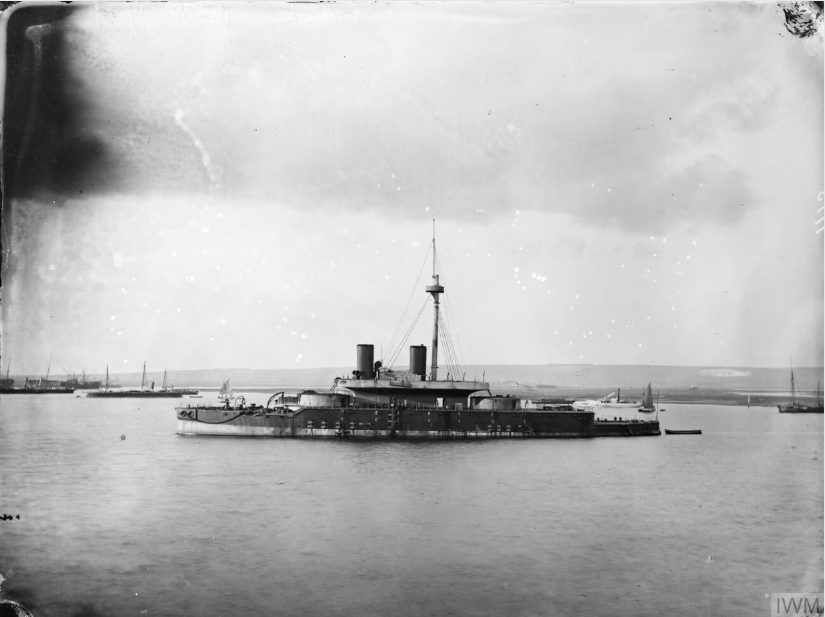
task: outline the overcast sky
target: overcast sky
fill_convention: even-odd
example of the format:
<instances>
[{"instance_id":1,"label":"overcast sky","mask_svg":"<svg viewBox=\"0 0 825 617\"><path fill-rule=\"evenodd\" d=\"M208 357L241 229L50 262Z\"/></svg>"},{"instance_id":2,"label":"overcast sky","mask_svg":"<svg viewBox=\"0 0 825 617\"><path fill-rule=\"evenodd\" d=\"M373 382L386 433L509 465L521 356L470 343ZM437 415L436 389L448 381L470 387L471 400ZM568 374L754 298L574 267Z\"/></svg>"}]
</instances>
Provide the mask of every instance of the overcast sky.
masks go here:
<instances>
[{"instance_id":1,"label":"overcast sky","mask_svg":"<svg viewBox=\"0 0 825 617\"><path fill-rule=\"evenodd\" d=\"M72 144L93 144L93 165L68 152L58 169L17 173L18 189L6 206L5 232L11 252L3 277L2 372L43 374L53 354L52 369L128 371L225 367L271 368L353 366L356 343L373 343L385 358L410 296L409 320L424 303L431 265L424 265L434 218L451 330L465 364L548 363L767 366L822 365L823 349L823 207L823 36L792 37L776 4L704 3L665 4L527 3L258 4L106 4L75 6L42 36L60 41L63 92L73 104ZM430 343L430 306L407 344ZM26 121L37 127L45 102ZM30 30L27 61L37 62ZM21 160L37 151L36 139L26 146Z\"/></svg>"}]
</instances>

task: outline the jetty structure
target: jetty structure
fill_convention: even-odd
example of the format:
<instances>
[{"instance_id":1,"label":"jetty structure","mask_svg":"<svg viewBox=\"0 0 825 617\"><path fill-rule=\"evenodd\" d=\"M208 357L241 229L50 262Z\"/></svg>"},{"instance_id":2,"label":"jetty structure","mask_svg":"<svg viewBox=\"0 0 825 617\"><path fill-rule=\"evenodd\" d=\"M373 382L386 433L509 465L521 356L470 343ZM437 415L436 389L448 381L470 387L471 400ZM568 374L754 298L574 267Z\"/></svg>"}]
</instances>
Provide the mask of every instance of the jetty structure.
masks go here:
<instances>
[{"instance_id":1,"label":"jetty structure","mask_svg":"<svg viewBox=\"0 0 825 617\"><path fill-rule=\"evenodd\" d=\"M374 358L374 344L357 344L356 366L351 375L336 378L328 391L307 390L292 395L282 392L274 393L264 405L247 405L243 397L228 398L220 405L186 404L175 408L179 435L196 435L325 438L406 438L437 439L642 436L661 435L658 419L598 419L592 410L576 409L569 405L492 394L488 382L466 378L456 359L440 308L440 296L446 292L437 268L435 233L431 245L433 264L432 283L424 288L433 304L433 328L430 366L427 372L427 348L422 344L409 346L409 367L405 370L392 369L392 364L406 342L406 336L395 353L391 351L389 367ZM446 375L442 376L439 355L441 348L451 357Z\"/></svg>"}]
</instances>

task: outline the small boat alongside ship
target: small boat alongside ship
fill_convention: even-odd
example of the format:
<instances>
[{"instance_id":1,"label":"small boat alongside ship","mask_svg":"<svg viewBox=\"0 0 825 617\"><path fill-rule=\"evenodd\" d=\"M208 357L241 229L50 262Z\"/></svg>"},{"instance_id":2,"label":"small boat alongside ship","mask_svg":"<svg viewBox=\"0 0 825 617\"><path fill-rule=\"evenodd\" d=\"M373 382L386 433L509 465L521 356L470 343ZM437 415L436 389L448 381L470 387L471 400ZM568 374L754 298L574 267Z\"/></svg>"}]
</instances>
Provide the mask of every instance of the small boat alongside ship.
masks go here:
<instances>
[{"instance_id":1,"label":"small boat alongside ship","mask_svg":"<svg viewBox=\"0 0 825 617\"><path fill-rule=\"evenodd\" d=\"M162 386L158 391L154 389L154 382L149 383L146 376L146 365L144 361L141 385L140 389L109 389L109 384L108 365L106 372L106 380L104 389L87 393L86 397L104 398L102 397L115 398L181 398L185 395L197 395L199 391L197 388L180 388L168 387L166 382L167 376L166 371L164 371Z\"/></svg>"},{"instance_id":2,"label":"small boat alongside ship","mask_svg":"<svg viewBox=\"0 0 825 617\"><path fill-rule=\"evenodd\" d=\"M701 435L702 433L701 429L683 430L665 429L665 435Z\"/></svg>"},{"instance_id":3,"label":"small boat alongside ship","mask_svg":"<svg viewBox=\"0 0 825 617\"><path fill-rule=\"evenodd\" d=\"M224 404L214 405L191 404L175 407L179 435L194 435L330 438L417 438L440 439L639 436L661 435L658 420L634 419L598 420L594 411L555 402L492 394L489 382L468 378L451 356L451 339L442 333L448 370L445 378L440 378L439 357L440 298L445 289L436 270L436 245L433 237L433 282L424 289L435 304L430 366L427 370L427 347L423 344L409 346L409 367L402 370L392 369L392 362L406 343L401 342L396 353L391 352L389 366L374 358L374 344L358 344L356 350L356 366L351 375L336 378L329 391L306 390L293 395L280 392L271 396L265 405L247 405L243 397L233 398L227 381L221 391Z\"/></svg>"},{"instance_id":4,"label":"small boat alongside ship","mask_svg":"<svg viewBox=\"0 0 825 617\"><path fill-rule=\"evenodd\" d=\"M611 413L633 413L637 412L650 413L657 411L653 399L651 384L648 385L643 394L643 398L641 402L621 398L621 388L599 399L593 399L579 400L572 403L573 407L578 410L589 411L602 415L608 415Z\"/></svg>"}]
</instances>

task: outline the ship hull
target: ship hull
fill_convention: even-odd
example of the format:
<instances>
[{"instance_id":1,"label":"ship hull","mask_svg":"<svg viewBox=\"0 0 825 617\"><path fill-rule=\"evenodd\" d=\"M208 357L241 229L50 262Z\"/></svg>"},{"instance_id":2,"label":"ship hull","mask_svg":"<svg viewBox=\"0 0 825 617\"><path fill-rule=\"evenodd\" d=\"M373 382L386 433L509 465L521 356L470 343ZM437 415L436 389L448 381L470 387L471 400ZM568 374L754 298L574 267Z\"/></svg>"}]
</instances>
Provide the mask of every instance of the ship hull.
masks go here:
<instances>
[{"instance_id":1,"label":"ship hull","mask_svg":"<svg viewBox=\"0 0 825 617\"><path fill-rule=\"evenodd\" d=\"M779 405L778 408L780 413L823 413L823 406L807 406L788 404L790 405Z\"/></svg>"},{"instance_id":2,"label":"ship hull","mask_svg":"<svg viewBox=\"0 0 825 617\"><path fill-rule=\"evenodd\" d=\"M180 398L184 395L180 392L171 392L149 391L143 392L139 391L131 392L121 392L110 391L106 392L90 392L85 395L88 397L125 398Z\"/></svg>"},{"instance_id":3,"label":"ship hull","mask_svg":"<svg viewBox=\"0 0 825 617\"><path fill-rule=\"evenodd\" d=\"M569 411L479 411L431 409L427 410L317 407L281 412L262 408L243 410L215 407L186 406L177 408L178 433L182 435L314 438L413 439L587 438L592 437L661 435L657 421L596 421L592 413Z\"/></svg>"},{"instance_id":4,"label":"ship hull","mask_svg":"<svg viewBox=\"0 0 825 617\"><path fill-rule=\"evenodd\" d=\"M0 389L0 393L5 394L70 394L74 392L74 389L45 389L41 390L31 389Z\"/></svg>"}]
</instances>

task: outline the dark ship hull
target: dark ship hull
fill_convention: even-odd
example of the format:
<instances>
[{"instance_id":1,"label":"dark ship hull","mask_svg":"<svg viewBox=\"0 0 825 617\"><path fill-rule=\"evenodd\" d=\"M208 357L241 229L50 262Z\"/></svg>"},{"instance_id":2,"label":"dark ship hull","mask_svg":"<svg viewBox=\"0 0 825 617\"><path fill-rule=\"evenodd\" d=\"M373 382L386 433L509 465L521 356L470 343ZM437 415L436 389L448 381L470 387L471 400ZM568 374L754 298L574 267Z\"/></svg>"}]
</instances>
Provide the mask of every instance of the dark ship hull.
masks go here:
<instances>
[{"instance_id":1,"label":"dark ship hull","mask_svg":"<svg viewBox=\"0 0 825 617\"><path fill-rule=\"evenodd\" d=\"M198 395L200 389L196 388L174 388L170 391L181 395L185 395L189 396Z\"/></svg>"},{"instance_id":2,"label":"dark ship hull","mask_svg":"<svg viewBox=\"0 0 825 617\"><path fill-rule=\"evenodd\" d=\"M100 388L104 385L101 381L68 381L63 383L63 385L68 388L72 388L75 390L96 390Z\"/></svg>"},{"instance_id":3,"label":"dark ship hull","mask_svg":"<svg viewBox=\"0 0 825 617\"><path fill-rule=\"evenodd\" d=\"M811 406L790 403L792 404L779 405L778 408L780 413L823 413L823 405Z\"/></svg>"},{"instance_id":4,"label":"dark ship hull","mask_svg":"<svg viewBox=\"0 0 825 617\"><path fill-rule=\"evenodd\" d=\"M126 398L181 398L184 394L180 391L145 391L136 390L132 391L108 391L90 392L85 395L88 397Z\"/></svg>"},{"instance_id":5,"label":"dark ship hull","mask_svg":"<svg viewBox=\"0 0 825 617\"><path fill-rule=\"evenodd\" d=\"M34 379L26 378L23 388L13 388L14 379L2 379L2 387L0 387L0 393L7 394L70 394L74 392L75 388L48 378Z\"/></svg>"},{"instance_id":6,"label":"dark ship hull","mask_svg":"<svg viewBox=\"0 0 825 617\"><path fill-rule=\"evenodd\" d=\"M180 398L184 395L197 395L199 391L197 388L181 388L167 387L166 378L166 373L164 370L163 385L158 391L154 389L154 381L152 381L150 386L146 376L146 365L144 361L142 380L140 389L123 390L124 389L109 390L109 384L108 365L106 371L106 384L103 390L96 391L87 393L86 397L125 398Z\"/></svg>"},{"instance_id":7,"label":"dark ship hull","mask_svg":"<svg viewBox=\"0 0 825 617\"><path fill-rule=\"evenodd\" d=\"M433 406L394 408L383 405L358 405L351 407L324 406L293 409L204 407L192 406L177 408L178 433L184 435L243 436L311 438L413 438L440 439L517 438L579 438L660 435L659 422L622 421L612 422L596 421L593 413L563 409L537 410L447 410Z\"/></svg>"},{"instance_id":8,"label":"dark ship hull","mask_svg":"<svg viewBox=\"0 0 825 617\"><path fill-rule=\"evenodd\" d=\"M74 392L74 388L46 388L42 389L32 388L4 388L0 389L0 393L5 394L70 394Z\"/></svg>"}]
</instances>

